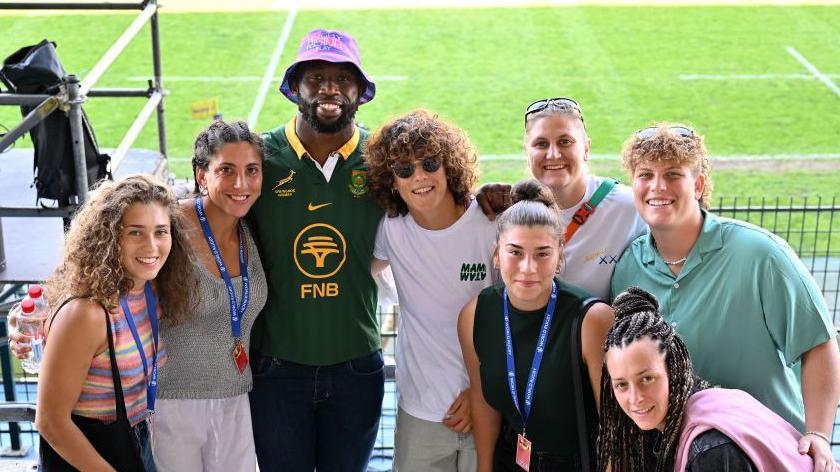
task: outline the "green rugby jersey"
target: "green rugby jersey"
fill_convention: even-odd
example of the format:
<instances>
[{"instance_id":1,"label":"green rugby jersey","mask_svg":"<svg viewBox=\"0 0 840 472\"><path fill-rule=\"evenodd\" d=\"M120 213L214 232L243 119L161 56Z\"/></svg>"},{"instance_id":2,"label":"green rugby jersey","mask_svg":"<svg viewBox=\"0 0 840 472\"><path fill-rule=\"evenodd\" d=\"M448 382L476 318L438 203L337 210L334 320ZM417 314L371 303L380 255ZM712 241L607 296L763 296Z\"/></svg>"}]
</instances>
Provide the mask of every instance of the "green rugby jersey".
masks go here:
<instances>
[{"instance_id":1,"label":"green rugby jersey","mask_svg":"<svg viewBox=\"0 0 840 472\"><path fill-rule=\"evenodd\" d=\"M262 193L250 212L269 288L268 301L253 327L252 346L264 355L308 365L330 365L363 356L380 348L379 326L376 316L376 286L370 273L376 230L384 213L367 193L367 168L362 156L362 145L368 134L357 129L353 136L338 152L340 156L329 182L308 156L295 133L295 117L288 124L265 134L266 146Z\"/></svg>"}]
</instances>

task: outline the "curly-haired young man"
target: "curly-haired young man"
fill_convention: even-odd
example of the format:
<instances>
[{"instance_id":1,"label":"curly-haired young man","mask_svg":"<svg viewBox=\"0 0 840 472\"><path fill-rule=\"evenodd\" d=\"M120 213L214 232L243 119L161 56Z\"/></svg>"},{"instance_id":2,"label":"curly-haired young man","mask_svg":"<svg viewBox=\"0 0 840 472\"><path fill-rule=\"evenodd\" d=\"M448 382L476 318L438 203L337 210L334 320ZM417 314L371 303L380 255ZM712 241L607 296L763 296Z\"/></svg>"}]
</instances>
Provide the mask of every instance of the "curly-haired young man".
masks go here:
<instances>
[{"instance_id":1,"label":"curly-haired young man","mask_svg":"<svg viewBox=\"0 0 840 472\"><path fill-rule=\"evenodd\" d=\"M491 283L490 271L495 225L486 218L471 196L471 189L476 179L476 152L464 132L427 111L419 110L400 117L386 124L370 138L365 149L370 171L370 193L388 213L379 226L374 253L374 267L388 261L393 271L400 303L399 337L396 350L398 403L394 471L471 471L476 469L475 445L472 437L468 391L469 383L457 335L458 314L463 305Z\"/></svg>"}]
</instances>

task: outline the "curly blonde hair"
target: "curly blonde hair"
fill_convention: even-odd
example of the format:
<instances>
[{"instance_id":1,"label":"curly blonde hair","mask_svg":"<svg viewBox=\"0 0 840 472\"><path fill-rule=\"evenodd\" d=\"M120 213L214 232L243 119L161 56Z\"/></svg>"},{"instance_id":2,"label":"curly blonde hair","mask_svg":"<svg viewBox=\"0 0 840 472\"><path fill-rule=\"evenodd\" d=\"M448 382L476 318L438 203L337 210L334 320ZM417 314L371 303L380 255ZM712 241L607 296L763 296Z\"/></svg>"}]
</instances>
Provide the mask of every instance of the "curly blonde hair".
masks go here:
<instances>
[{"instance_id":1,"label":"curly blonde hair","mask_svg":"<svg viewBox=\"0 0 840 472\"><path fill-rule=\"evenodd\" d=\"M448 189L452 194L456 204L464 205L470 201L471 189L478 177L476 150L463 130L441 119L437 115L425 110L416 110L387 123L370 137L366 144L365 153L369 169L369 191L372 196L387 213L391 217L408 214L408 208L405 202L394 189L394 175L390 166L396 163L412 162L430 157L440 159L446 175Z\"/></svg>"},{"instance_id":2,"label":"curly blonde hair","mask_svg":"<svg viewBox=\"0 0 840 472\"><path fill-rule=\"evenodd\" d=\"M192 262L192 252L186 237L184 217L174 194L167 185L148 175L135 174L116 181L104 181L75 215L70 229L66 235L63 260L54 273L46 282L49 303L55 307L71 296L86 297L107 307L117 306L119 297L133 288L134 283L127 275L121 263L120 237L122 232L122 217L127 208L135 203L151 204L156 202L168 210L170 216L172 247L165 263L155 279L162 312L162 319L174 324L188 316L192 308L189 298L190 294L196 293L198 285Z\"/></svg>"},{"instance_id":3,"label":"curly blonde hair","mask_svg":"<svg viewBox=\"0 0 840 472\"><path fill-rule=\"evenodd\" d=\"M629 171L631 180L636 167L643 161L673 161L678 165L689 165L695 177L703 176L706 181L699 202L702 208L709 209L713 184L710 173L711 169L703 137L695 132L690 136L686 137L675 132L670 128L679 127L691 128L686 125L678 123L661 122L654 125L656 129L652 136L642 139L637 131L624 144L622 151L622 162L625 169Z\"/></svg>"}]
</instances>

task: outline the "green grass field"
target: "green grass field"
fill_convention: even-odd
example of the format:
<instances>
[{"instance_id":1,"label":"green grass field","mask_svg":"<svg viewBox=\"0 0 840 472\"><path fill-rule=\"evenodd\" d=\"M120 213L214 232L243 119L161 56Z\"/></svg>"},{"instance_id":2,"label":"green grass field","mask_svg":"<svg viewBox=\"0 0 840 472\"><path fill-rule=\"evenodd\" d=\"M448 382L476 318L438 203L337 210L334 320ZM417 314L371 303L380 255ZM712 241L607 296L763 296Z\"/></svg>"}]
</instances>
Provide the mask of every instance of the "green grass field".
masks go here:
<instances>
[{"instance_id":1,"label":"green grass field","mask_svg":"<svg viewBox=\"0 0 840 472\"><path fill-rule=\"evenodd\" d=\"M589 7L442 10L300 11L275 75L279 78L293 58L301 35L317 26L349 30L359 39L365 68L373 77L398 76L403 80L377 80L377 99L359 109L358 120L373 129L395 115L420 107L428 108L466 128L482 155L521 155L522 111L531 100L549 96L572 96L583 104L595 154L617 155L624 140L635 130L657 120L685 121L707 136L707 148L716 156L790 155L806 161L814 155L840 155L840 97L816 78L785 48L792 47L832 81L840 77L840 6L762 7ZM208 122L190 119L189 106L193 101L216 97L226 119L248 117L287 13L163 13L161 17L164 83L170 94L166 100L168 141L173 170L180 177L187 176L193 136ZM135 16L131 15L42 15L34 16L0 16L1 55L46 37L57 42L66 70L84 76ZM833 195L840 180L840 158L833 165L782 172L771 167L716 172L716 195ZM96 99L86 104L101 145L114 148L142 105L137 99ZM99 83L101 87L142 87L151 70L149 34L144 30ZM255 128L265 130L285 123L294 111L293 105L277 92L274 81ZM482 161L483 181L513 181L528 175L522 160ZM594 171L607 175L624 176L617 161L595 160ZM155 149L157 141L154 124L148 125L135 146ZM15 107L1 107L0 124L12 127L20 117Z\"/></svg>"}]
</instances>

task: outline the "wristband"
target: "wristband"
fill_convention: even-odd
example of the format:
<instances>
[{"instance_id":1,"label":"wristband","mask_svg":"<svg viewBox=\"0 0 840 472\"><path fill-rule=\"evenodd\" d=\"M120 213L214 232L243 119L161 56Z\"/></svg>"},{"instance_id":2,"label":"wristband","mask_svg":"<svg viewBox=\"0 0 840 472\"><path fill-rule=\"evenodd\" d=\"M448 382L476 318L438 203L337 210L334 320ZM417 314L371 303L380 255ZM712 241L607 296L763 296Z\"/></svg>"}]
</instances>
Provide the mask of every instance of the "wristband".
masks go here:
<instances>
[{"instance_id":1,"label":"wristband","mask_svg":"<svg viewBox=\"0 0 840 472\"><path fill-rule=\"evenodd\" d=\"M804 434L806 435L813 435L824 439L830 446L831 442L830 438L826 435L820 432L816 431L809 431Z\"/></svg>"}]
</instances>

